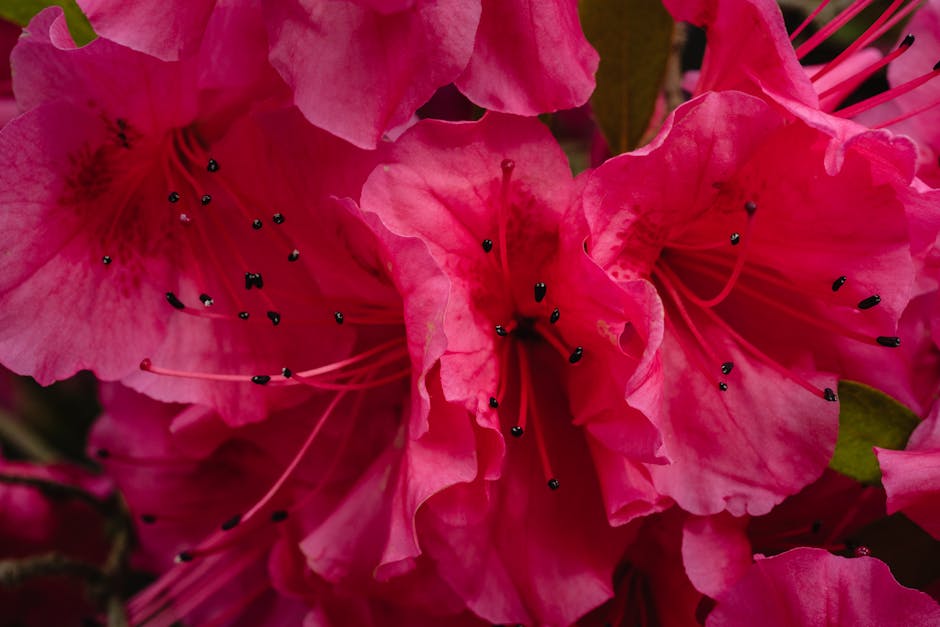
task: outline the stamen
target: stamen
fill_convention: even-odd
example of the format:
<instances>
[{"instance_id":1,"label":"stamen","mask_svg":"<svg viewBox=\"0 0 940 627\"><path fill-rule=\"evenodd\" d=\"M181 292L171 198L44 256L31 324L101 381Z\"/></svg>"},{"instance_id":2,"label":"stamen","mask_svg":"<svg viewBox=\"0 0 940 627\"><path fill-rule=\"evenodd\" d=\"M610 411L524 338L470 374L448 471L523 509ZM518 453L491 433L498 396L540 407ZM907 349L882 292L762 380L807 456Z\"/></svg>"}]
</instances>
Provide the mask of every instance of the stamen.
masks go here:
<instances>
[{"instance_id":1,"label":"stamen","mask_svg":"<svg viewBox=\"0 0 940 627\"><path fill-rule=\"evenodd\" d=\"M730 374L734 366L733 362L728 361L721 364L721 373L725 375Z\"/></svg>"},{"instance_id":2,"label":"stamen","mask_svg":"<svg viewBox=\"0 0 940 627\"><path fill-rule=\"evenodd\" d=\"M545 298L547 291L547 285L543 282L538 282L534 284L534 296L535 302L540 303Z\"/></svg>"},{"instance_id":3,"label":"stamen","mask_svg":"<svg viewBox=\"0 0 940 627\"><path fill-rule=\"evenodd\" d=\"M504 337L508 335L507 331L503 325L495 325L495 331L498 336Z\"/></svg>"},{"instance_id":4,"label":"stamen","mask_svg":"<svg viewBox=\"0 0 940 627\"><path fill-rule=\"evenodd\" d=\"M741 237L739 233L735 232L730 235L729 239L732 246L737 246L740 242Z\"/></svg>"},{"instance_id":5,"label":"stamen","mask_svg":"<svg viewBox=\"0 0 940 627\"><path fill-rule=\"evenodd\" d=\"M904 94L909 92L936 77L940 72L940 61L930 71L903 84L861 101L851 106L835 111L834 115L848 119L853 118L862 113L868 110L892 100Z\"/></svg>"},{"instance_id":6,"label":"stamen","mask_svg":"<svg viewBox=\"0 0 940 627\"><path fill-rule=\"evenodd\" d=\"M249 312L245 311L242 311L238 313L238 317L243 320L248 320L250 316Z\"/></svg>"},{"instance_id":7,"label":"stamen","mask_svg":"<svg viewBox=\"0 0 940 627\"><path fill-rule=\"evenodd\" d=\"M221 528L222 531L227 531L232 529L238 525L241 521L242 515L240 514L236 514L229 519L222 523Z\"/></svg>"},{"instance_id":8,"label":"stamen","mask_svg":"<svg viewBox=\"0 0 940 627\"><path fill-rule=\"evenodd\" d=\"M551 490L557 490L560 485L551 467L542 431L542 423L539 419L537 403L533 402L531 408L535 435L536 445L544 475L548 486ZM516 344L517 351L521 386L520 393L520 412L529 410L526 406L522 404L522 399L531 394L537 401L529 375L531 371L525 349L521 343ZM525 415L520 413L519 427L524 429Z\"/></svg>"},{"instance_id":9,"label":"stamen","mask_svg":"<svg viewBox=\"0 0 940 627\"><path fill-rule=\"evenodd\" d=\"M801 60L814 49L867 7L874 0L858 0L818 31L811 36L802 44L796 48L796 57Z\"/></svg>"},{"instance_id":10,"label":"stamen","mask_svg":"<svg viewBox=\"0 0 940 627\"><path fill-rule=\"evenodd\" d=\"M293 373L290 368L284 367L282 369L282 376L286 379L290 379L293 375Z\"/></svg>"},{"instance_id":11,"label":"stamen","mask_svg":"<svg viewBox=\"0 0 940 627\"><path fill-rule=\"evenodd\" d=\"M260 385L266 385L272 378L268 375L256 375L251 377L251 382Z\"/></svg>"},{"instance_id":12,"label":"stamen","mask_svg":"<svg viewBox=\"0 0 940 627\"><path fill-rule=\"evenodd\" d=\"M557 307L555 308L554 308L550 316L549 320L551 324L553 324L557 323L560 317L560 311Z\"/></svg>"},{"instance_id":13,"label":"stamen","mask_svg":"<svg viewBox=\"0 0 940 627\"><path fill-rule=\"evenodd\" d=\"M288 512L285 510L276 510L272 512L270 518L271 522L277 523L285 521L288 517Z\"/></svg>"},{"instance_id":14,"label":"stamen","mask_svg":"<svg viewBox=\"0 0 940 627\"><path fill-rule=\"evenodd\" d=\"M833 282L832 287L832 292L836 292L847 282L847 277L843 275L838 278Z\"/></svg>"},{"instance_id":15,"label":"stamen","mask_svg":"<svg viewBox=\"0 0 940 627\"><path fill-rule=\"evenodd\" d=\"M180 195L179 193L175 191L171 191L168 196L168 201L171 203L177 203L180 199Z\"/></svg>"},{"instance_id":16,"label":"stamen","mask_svg":"<svg viewBox=\"0 0 940 627\"><path fill-rule=\"evenodd\" d=\"M104 255L102 258L102 263L105 265L109 265L112 263L112 259L109 255Z\"/></svg>"},{"instance_id":17,"label":"stamen","mask_svg":"<svg viewBox=\"0 0 940 627\"><path fill-rule=\"evenodd\" d=\"M272 216L272 220L274 224L279 225L284 223L285 221L284 215L280 213L276 213Z\"/></svg>"},{"instance_id":18,"label":"stamen","mask_svg":"<svg viewBox=\"0 0 940 627\"><path fill-rule=\"evenodd\" d=\"M894 0L890 6L882 12L882 13L862 35L858 37L837 56L825 65L810 78L812 83L831 71L862 47L870 43L869 38L896 12L899 7L905 0Z\"/></svg>"},{"instance_id":19,"label":"stamen","mask_svg":"<svg viewBox=\"0 0 940 627\"><path fill-rule=\"evenodd\" d=\"M547 485L550 489L554 491L559 489L560 485L560 483L556 478L552 478L547 481Z\"/></svg>"},{"instance_id":20,"label":"stamen","mask_svg":"<svg viewBox=\"0 0 940 627\"><path fill-rule=\"evenodd\" d=\"M873 74L906 52L914 43L915 37L909 33L895 50L855 74L844 79L819 94L820 105L823 109L828 111L831 105L835 105L846 97Z\"/></svg>"},{"instance_id":21,"label":"stamen","mask_svg":"<svg viewBox=\"0 0 940 627\"><path fill-rule=\"evenodd\" d=\"M252 222L252 228L255 230L259 230L263 227L263 223L262 220L255 218Z\"/></svg>"},{"instance_id":22,"label":"stamen","mask_svg":"<svg viewBox=\"0 0 940 627\"><path fill-rule=\"evenodd\" d=\"M334 312L334 319L337 324L342 325L344 322L344 314L341 312L338 311Z\"/></svg>"},{"instance_id":23,"label":"stamen","mask_svg":"<svg viewBox=\"0 0 940 627\"><path fill-rule=\"evenodd\" d=\"M865 310L869 309L877 305L881 302L881 296L876 294L871 296L864 299L858 303L858 309Z\"/></svg>"},{"instance_id":24,"label":"stamen","mask_svg":"<svg viewBox=\"0 0 940 627\"><path fill-rule=\"evenodd\" d=\"M185 309L185 305L181 302L173 292L166 292L165 297L169 304L176 309L179 310Z\"/></svg>"},{"instance_id":25,"label":"stamen","mask_svg":"<svg viewBox=\"0 0 940 627\"><path fill-rule=\"evenodd\" d=\"M259 289L263 288L264 283L262 275L259 273L245 272L245 289L249 291L252 287L256 287Z\"/></svg>"},{"instance_id":26,"label":"stamen","mask_svg":"<svg viewBox=\"0 0 940 627\"><path fill-rule=\"evenodd\" d=\"M193 556L191 552L187 551L182 551L173 559L177 563L187 563L193 561Z\"/></svg>"},{"instance_id":27,"label":"stamen","mask_svg":"<svg viewBox=\"0 0 940 627\"><path fill-rule=\"evenodd\" d=\"M895 336L879 336L875 339L877 343L882 346L895 348L900 346L901 342L900 338Z\"/></svg>"},{"instance_id":28,"label":"stamen","mask_svg":"<svg viewBox=\"0 0 940 627\"><path fill-rule=\"evenodd\" d=\"M488 253L492 251L493 245L493 241L490 239L484 239L482 242L482 247L484 251L484 252Z\"/></svg>"},{"instance_id":29,"label":"stamen","mask_svg":"<svg viewBox=\"0 0 940 627\"><path fill-rule=\"evenodd\" d=\"M299 259L300 254L299 250L295 249L294 248L290 254L289 252L288 259L289 262L293 262Z\"/></svg>"},{"instance_id":30,"label":"stamen","mask_svg":"<svg viewBox=\"0 0 940 627\"><path fill-rule=\"evenodd\" d=\"M201 198L200 201L203 206L205 206L209 205L212 200L212 196L208 194L204 194Z\"/></svg>"},{"instance_id":31,"label":"stamen","mask_svg":"<svg viewBox=\"0 0 940 627\"><path fill-rule=\"evenodd\" d=\"M525 433L522 427L518 425L513 425L510 430L510 434L514 437L519 438Z\"/></svg>"},{"instance_id":32,"label":"stamen","mask_svg":"<svg viewBox=\"0 0 940 627\"><path fill-rule=\"evenodd\" d=\"M827 387L824 390L823 396L826 401L835 402L837 401L837 397L833 390Z\"/></svg>"},{"instance_id":33,"label":"stamen","mask_svg":"<svg viewBox=\"0 0 940 627\"><path fill-rule=\"evenodd\" d=\"M273 311L268 311L266 314L268 318L272 321L273 326L278 326L281 321L281 316L279 312Z\"/></svg>"},{"instance_id":34,"label":"stamen","mask_svg":"<svg viewBox=\"0 0 940 627\"><path fill-rule=\"evenodd\" d=\"M799 34L816 18L825 7L829 4L830 0L823 0L815 10L809 14L807 18L790 34L790 42L794 41Z\"/></svg>"},{"instance_id":35,"label":"stamen","mask_svg":"<svg viewBox=\"0 0 940 627\"><path fill-rule=\"evenodd\" d=\"M157 520L156 516L151 514L142 514L139 518L143 523L148 525L155 524Z\"/></svg>"},{"instance_id":36,"label":"stamen","mask_svg":"<svg viewBox=\"0 0 940 627\"><path fill-rule=\"evenodd\" d=\"M569 363L574 364L578 362L582 359L583 355L583 346L577 346L574 350L569 357Z\"/></svg>"},{"instance_id":37,"label":"stamen","mask_svg":"<svg viewBox=\"0 0 940 627\"><path fill-rule=\"evenodd\" d=\"M210 158L207 164L207 171L211 173L215 173L219 170L219 166L218 162L214 159Z\"/></svg>"},{"instance_id":38,"label":"stamen","mask_svg":"<svg viewBox=\"0 0 940 627\"><path fill-rule=\"evenodd\" d=\"M210 307L214 304L214 300L208 295L202 292L199 297L200 301L202 302L205 307Z\"/></svg>"},{"instance_id":39,"label":"stamen","mask_svg":"<svg viewBox=\"0 0 940 627\"><path fill-rule=\"evenodd\" d=\"M719 382L718 386L719 390L723 392L728 390L728 385L724 382Z\"/></svg>"},{"instance_id":40,"label":"stamen","mask_svg":"<svg viewBox=\"0 0 940 627\"><path fill-rule=\"evenodd\" d=\"M496 398L491 396L489 399L488 403L491 408L495 409L499 407L499 403L497 399Z\"/></svg>"}]
</instances>

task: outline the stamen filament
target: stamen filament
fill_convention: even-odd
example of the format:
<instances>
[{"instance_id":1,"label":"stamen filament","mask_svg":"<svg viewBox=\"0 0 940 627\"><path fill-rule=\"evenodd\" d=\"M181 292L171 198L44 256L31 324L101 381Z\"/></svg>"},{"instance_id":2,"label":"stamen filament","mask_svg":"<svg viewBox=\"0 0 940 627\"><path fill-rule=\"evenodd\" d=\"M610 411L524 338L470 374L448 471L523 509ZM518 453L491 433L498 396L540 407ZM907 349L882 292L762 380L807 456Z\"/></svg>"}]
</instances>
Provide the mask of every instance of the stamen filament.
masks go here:
<instances>
[{"instance_id":1,"label":"stamen filament","mask_svg":"<svg viewBox=\"0 0 940 627\"><path fill-rule=\"evenodd\" d=\"M815 10L810 13L807 17L790 35L790 42L794 41L799 35L821 12L829 4L830 0L822 0Z\"/></svg>"},{"instance_id":2,"label":"stamen filament","mask_svg":"<svg viewBox=\"0 0 940 627\"><path fill-rule=\"evenodd\" d=\"M876 32L898 9L905 0L894 0L868 28L847 47L843 51L817 71L814 75L810 77L810 81L814 82L834 69L846 59L864 46L867 46L871 41L872 34Z\"/></svg>"},{"instance_id":3,"label":"stamen filament","mask_svg":"<svg viewBox=\"0 0 940 627\"><path fill-rule=\"evenodd\" d=\"M525 347L521 343L517 343L517 353L518 357L521 383L520 398L532 396L531 411L537 449L545 480L548 482L554 480L555 476L550 464L542 430L542 425L539 420L537 410L537 397L531 383L529 365ZM520 413L524 407L520 402ZM524 421L525 417L521 414L520 418ZM524 429L524 424L518 425Z\"/></svg>"},{"instance_id":4,"label":"stamen filament","mask_svg":"<svg viewBox=\"0 0 940 627\"><path fill-rule=\"evenodd\" d=\"M904 94L909 92L934 78L940 73L940 62L932 70L922 75L903 84L861 101L851 106L835 111L833 114L843 118L852 118L868 110L892 100Z\"/></svg>"},{"instance_id":5,"label":"stamen filament","mask_svg":"<svg viewBox=\"0 0 940 627\"><path fill-rule=\"evenodd\" d=\"M815 33L796 49L796 57L801 60L814 49L871 4L874 0L858 0L843 11L821 29Z\"/></svg>"}]
</instances>

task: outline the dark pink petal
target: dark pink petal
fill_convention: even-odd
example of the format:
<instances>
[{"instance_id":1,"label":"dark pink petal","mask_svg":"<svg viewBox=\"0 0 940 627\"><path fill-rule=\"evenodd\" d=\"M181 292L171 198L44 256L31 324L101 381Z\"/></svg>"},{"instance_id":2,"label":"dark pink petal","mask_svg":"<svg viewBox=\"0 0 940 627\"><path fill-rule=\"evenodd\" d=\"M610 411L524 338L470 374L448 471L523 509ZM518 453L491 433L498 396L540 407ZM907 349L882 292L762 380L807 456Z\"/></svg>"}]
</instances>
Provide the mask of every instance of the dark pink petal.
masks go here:
<instances>
[{"instance_id":1,"label":"dark pink petal","mask_svg":"<svg viewBox=\"0 0 940 627\"><path fill-rule=\"evenodd\" d=\"M940 404L936 404L929 417L915 430L905 450L899 451L878 448L874 449L882 470L884 487L888 494L888 513L901 511L936 538L940 538Z\"/></svg>"},{"instance_id":2,"label":"dark pink petal","mask_svg":"<svg viewBox=\"0 0 940 627\"><path fill-rule=\"evenodd\" d=\"M294 102L312 123L362 147L373 148L385 133L408 122L416 110L429 99L437 88L454 80L470 58L480 9L476 2L417 0L411 8L388 14L346 1L288 0L265 4L265 16L271 43L270 61L294 91Z\"/></svg>"},{"instance_id":3,"label":"dark pink petal","mask_svg":"<svg viewBox=\"0 0 940 627\"><path fill-rule=\"evenodd\" d=\"M89 19L96 33L121 44L165 60L173 61L193 54L198 50L209 18L219 0L170 0L153 3L146 0L78 0L78 4Z\"/></svg>"},{"instance_id":4,"label":"dark pink petal","mask_svg":"<svg viewBox=\"0 0 940 627\"><path fill-rule=\"evenodd\" d=\"M886 627L936 624L940 619L940 606L925 593L903 587L894 579L887 565L871 557L841 558L819 549L796 549L780 555L758 561L738 583L718 598L718 603L706 622L706 627L733 627L759 624L769 627L823 627L847 625L877 625Z\"/></svg>"},{"instance_id":5,"label":"dark pink petal","mask_svg":"<svg viewBox=\"0 0 940 627\"><path fill-rule=\"evenodd\" d=\"M599 58L581 31L575 0L523 0L508 2L501 0L485 0L472 58L456 84L474 103L491 110L524 115L533 115L582 105L594 90L594 76Z\"/></svg>"},{"instance_id":6,"label":"dark pink petal","mask_svg":"<svg viewBox=\"0 0 940 627\"><path fill-rule=\"evenodd\" d=\"M715 598L732 586L747 572L752 563L752 553L751 544L745 532L748 522L748 517L736 518L724 512L713 516L703 517L689 517L685 522L682 539L682 560L688 577L698 590L710 597Z\"/></svg>"},{"instance_id":7,"label":"dark pink petal","mask_svg":"<svg viewBox=\"0 0 940 627\"><path fill-rule=\"evenodd\" d=\"M817 93L797 59L787 33L779 6L772 0L665 0L665 4L676 20L689 22L706 30L707 44L700 77L695 88L696 95L707 91L736 90L760 96L765 86L807 105L818 106Z\"/></svg>"}]
</instances>

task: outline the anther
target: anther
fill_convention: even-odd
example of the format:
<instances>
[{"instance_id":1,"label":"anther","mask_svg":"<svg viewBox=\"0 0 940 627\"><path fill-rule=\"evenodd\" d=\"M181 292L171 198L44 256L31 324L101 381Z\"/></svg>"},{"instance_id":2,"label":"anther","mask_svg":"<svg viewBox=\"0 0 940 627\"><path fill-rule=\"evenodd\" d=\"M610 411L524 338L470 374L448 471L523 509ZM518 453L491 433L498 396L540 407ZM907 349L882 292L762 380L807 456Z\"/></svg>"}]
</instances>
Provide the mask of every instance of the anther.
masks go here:
<instances>
[{"instance_id":1,"label":"anther","mask_svg":"<svg viewBox=\"0 0 940 627\"><path fill-rule=\"evenodd\" d=\"M877 336L876 341L879 345L887 347L899 347L901 343L900 337L895 336Z\"/></svg>"},{"instance_id":2,"label":"anther","mask_svg":"<svg viewBox=\"0 0 940 627\"><path fill-rule=\"evenodd\" d=\"M560 485L559 481L555 478L552 478L548 480L547 484L549 488L550 489L554 491L559 489Z\"/></svg>"},{"instance_id":3,"label":"anther","mask_svg":"<svg viewBox=\"0 0 940 627\"><path fill-rule=\"evenodd\" d=\"M822 527L822 521L820 520L814 520L811 526L811 533L815 534L820 532Z\"/></svg>"},{"instance_id":4,"label":"anther","mask_svg":"<svg viewBox=\"0 0 940 627\"><path fill-rule=\"evenodd\" d=\"M729 239L732 246L737 246L740 242L741 237L739 233L735 232L736 233L732 233Z\"/></svg>"},{"instance_id":5,"label":"anther","mask_svg":"<svg viewBox=\"0 0 940 627\"><path fill-rule=\"evenodd\" d=\"M165 296L167 301L170 305L176 309L180 310L185 309L185 305L181 302L173 292L166 292Z\"/></svg>"},{"instance_id":6,"label":"anther","mask_svg":"<svg viewBox=\"0 0 940 627\"><path fill-rule=\"evenodd\" d=\"M141 522L148 524L152 524L156 523L156 516L149 514L142 514L140 517Z\"/></svg>"},{"instance_id":7,"label":"anther","mask_svg":"<svg viewBox=\"0 0 940 627\"><path fill-rule=\"evenodd\" d=\"M180 195L177 191L173 191L169 193L168 197L168 201L171 203L177 203L180 199Z\"/></svg>"},{"instance_id":8,"label":"anther","mask_svg":"<svg viewBox=\"0 0 940 627\"><path fill-rule=\"evenodd\" d=\"M272 216L272 220L275 224L279 225L284 223L285 219L282 213L276 213Z\"/></svg>"},{"instance_id":9,"label":"anther","mask_svg":"<svg viewBox=\"0 0 940 627\"><path fill-rule=\"evenodd\" d=\"M550 316L549 320L551 324L556 324L560 317L560 312L558 308L556 308L558 307L554 308Z\"/></svg>"},{"instance_id":10,"label":"anther","mask_svg":"<svg viewBox=\"0 0 940 627\"><path fill-rule=\"evenodd\" d=\"M245 311L242 311L238 313L238 317L243 320L248 320L250 316L249 312Z\"/></svg>"},{"instance_id":11,"label":"anther","mask_svg":"<svg viewBox=\"0 0 940 627\"><path fill-rule=\"evenodd\" d=\"M484 252L488 253L492 251L493 247L493 241L490 239L484 239L482 242L482 247L484 251Z\"/></svg>"},{"instance_id":12,"label":"anther","mask_svg":"<svg viewBox=\"0 0 940 627\"><path fill-rule=\"evenodd\" d=\"M103 448L99 448L96 452L96 456L100 459L107 459L111 456L109 450Z\"/></svg>"},{"instance_id":13,"label":"anther","mask_svg":"<svg viewBox=\"0 0 940 627\"><path fill-rule=\"evenodd\" d=\"M524 432L523 428L518 425L514 425L510 430L510 434L514 437L518 438L522 436Z\"/></svg>"},{"instance_id":14,"label":"anther","mask_svg":"<svg viewBox=\"0 0 940 627\"><path fill-rule=\"evenodd\" d=\"M203 206L209 205L212 199L211 195L207 194L206 194L201 197L200 201Z\"/></svg>"},{"instance_id":15,"label":"anther","mask_svg":"<svg viewBox=\"0 0 940 627\"><path fill-rule=\"evenodd\" d=\"M504 159L500 166L504 173L512 172L515 166L514 161L510 159Z\"/></svg>"},{"instance_id":16,"label":"anther","mask_svg":"<svg viewBox=\"0 0 940 627\"><path fill-rule=\"evenodd\" d=\"M282 370L282 375L285 379L290 378L291 378L293 374L291 370L292 369L286 368L288 367L283 367Z\"/></svg>"},{"instance_id":17,"label":"anther","mask_svg":"<svg viewBox=\"0 0 940 627\"><path fill-rule=\"evenodd\" d=\"M214 300L207 294L203 293L204 294L200 294L199 298L205 307L210 307L214 304Z\"/></svg>"},{"instance_id":18,"label":"anther","mask_svg":"<svg viewBox=\"0 0 940 627\"><path fill-rule=\"evenodd\" d=\"M577 346L574 350L569 357L569 363L574 364L580 361L583 355L583 347Z\"/></svg>"},{"instance_id":19,"label":"anther","mask_svg":"<svg viewBox=\"0 0 940 627\"><path fill-rule=\"evenodd\" d=\"M721 364L721 373L728 376L732 371L734 366L733 362L728 361Z\"/></svg>"},{"instance_id":20,"label":"anther","mask_svg":"<svg viewBox=\"0 0 940 627\"><path fill-rule=\"evenodd\" d=\"M908 33L899 45L898 48L903 48L912 46L915 41L915 35Z\"/></svg>"},{"instance_id":21,"label":"anther","mask_svg":"<svg viewBox=\"0 0 940 627\"><path fill-rule=\"evenodd\" d=\"M837 397L835 393L832 389L827 387L824 390L823 396L826 401L833 402L837 402Z\"/></svg>"},{"instance_id":22,"label":"anther","mask_svg":"<svg viewBox=\"0 0 940 627\"><path fill-rule=\"evenodd\" d=\"M276 510L272 513L270 518L272 522L278 523L286 520L288 516L288 512L284 510Z\"/></svg>"},{"instance_id":23,"label":"anther","mask_svg":"<svg viewBox=\"0 0 940 627\"><path fill-rule=\"evenodd\" d=\"M719 382L718 387L720 391L727 391L728 387L728 385L724 382Z\"/></svg>"},{"instance_id":24,"label":"anther","mask_svg":"<svg viewBox=\"0 0 940 627\"><path fill-rule=\"evenodd\" d=\"M252 287L256 287L259 289L263 288L263 276L259 273L245 272L245 289L251 289Z\"/></svg>"},{"instance_id":25,"label":"anther","mask_svg":"<svg viewBox=\"0 0 940 627\"><path fill-rule=\"evenodd\" d=\"M211 173L217 172L219 170L219 166L218 162L214 159L210 158L207 164L207 171Z\"/></svg>"},{"instance_id":26,"label":"anther","mask_svg":"<svg viewBox=\"0 0 940 627\"><path fill-rule=\"evenodd\" d=\"M334 319L337 324L342 325L344 322L344 315L341 311L338 311L334 312Z\"/></svg>"},{"instance_id":27,"label":"anther","mask_svg":"<svg viewBox=\"0 0 940 627\"><path fill-rule=\"evenodd\" d=\"M264 385L268 383L272 378L268 375L256 375L251 377L251 382L260 385Z\"/></svg>"},{"instance_id":28,"label":"anther","mask_svg":"<svg viewBox=\"0 0 940 627\"><path fill-rule=\"evenodd\" d=\"M508 334L504 326L502 325L495 325L495 330L496 334L502 337L504 337Z\"/></svg>"},{"instance_id":29,"label":"anther","mask_svg":"<svg viewBox=\"0 0 940 627\"><path fill-rule=\"evenodd\" d=\"M252 222L252 228L256 230L260 230L263 226L263 224L262 220L255 218Z\"/></svg>"},{"instance_id":30,"label":"anther","mask_svg":"<svg viewBox=\"0 0 940 627\"><path fill-rule=\"evenodd\" d=\"M266 314L268 318L272 321L273 326L279 326L281 319L280 313L273 311L268 311Z\"/></svg>"},{"instance_id":31,"label":"anther","mask_svg":"<svg viewBox=\"0 0 940 627\"><path fill-rule=\"evenodd\" d=\"M547 292L547 285L543 282L538 282L534 284L534 298L537 303L542 301L545 297Z\"/></svg>"},{"instance_id":32,"label":"anther","mask_svg":"<svg viewBox=\"0 0 940 627\"><path fill-rule=\"evenodd\" d=\"M175 563L187 563L193 561L193 555L187 551L183 551L176 555L174 559Z\"/></svg>"},{"instance_id":33,"label":"anther","mask_svg":"<svg viewBox=\"0 0 940 627\"><path fill-rule=\"evenodd\" d=\"M499 403L497 399L496 398L491 396L488 402L490 407L495 409L499 407Z\"/></svg>"},{"instance_id":34,"label":"anther","mask_svg":"<svg viewBox=\"0 0 940 627\"><path fill-rule=\"evenodd\" d=\"M753 201L747 201L744 205L745 210L749 216L753 216L757 209L757 204Z\"/></svg>"},{"instance_id":35,"label":"anther","mask_svg":"<svg viewBox=\"0 0 940 627\"><path fill-rule=\"evenodd\" d=\"M858 303L857 307L862 310L866 310L871 308L877 305L881 302L881 296L876 294L864 299Z\"/></svg>"},{"instance_id":36,"label":"anther","mask_svg":"<svg viewBox=\"0 0 940 627\"><path fill-rule=\"evenodd\" d=\"M104 255L102 258L102 263L105 265L109 265L112 263L112 259L109 255Z\"/></svg>"},{"instance_id":37,"label":"anther","mask_svg":"<svg viewBox=\"0 0 940 627\"><path fill-rule=\"evenodd\" d=\"M855 548L853 552L855 557L870 557L872 554L870 549L866 546L860 545Z\"/></svg>"},{"instance_id":38,"label":"anther","mask_svg":"<svg viewBox=\"0 0 940 627\"><path fill-rule=\"evenodd\" d=\"M222 523L221 530L226 531L230 530L237 526L241 522L242 514L236 514L229 519Z\"/></svg>"},{"instance_id":39,"label":"anther","mask_svg":"<svg viewBox=\"0 0 940 627\"><path fill-rule=\"evenodd\" d=\"M144 358L139 365L140 370L145 371L150 371L152 365L152 361L148 358Z\"/></svg>"},{"instance_id":40,"label":"anther","mask_svg":"<svg viewBox=\"0 0 940 627\"><path fill-rule=\"evenodd\" d=\"M300 254L299 250L295 249L294 250L290 252L288 256L288 260L289 262L293 262L297 260L299 258Z\"/></svg>"},{"instance_id":41,"label":"anther","mask_svg":"<svg viewBox=\"0 0 940 627\"><path fill-rule=\"evenodd\" d=\"M835 292L839 290L847 281L847 276L840 276L833 282L832 287L832 291Z\"/></svg>"}]
</instances>

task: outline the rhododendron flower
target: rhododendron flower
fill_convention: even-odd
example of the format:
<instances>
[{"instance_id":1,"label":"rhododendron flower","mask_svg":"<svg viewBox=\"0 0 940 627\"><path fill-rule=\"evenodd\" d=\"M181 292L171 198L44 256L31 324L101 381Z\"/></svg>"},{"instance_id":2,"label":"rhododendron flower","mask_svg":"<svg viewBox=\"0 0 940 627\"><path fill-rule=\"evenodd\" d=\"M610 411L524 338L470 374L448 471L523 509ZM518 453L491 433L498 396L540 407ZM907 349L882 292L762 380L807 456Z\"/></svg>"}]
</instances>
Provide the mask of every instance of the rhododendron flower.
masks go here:
<instances>
[{"instance_id":1,"label":"rhododendron flower","mask_svg":"<svg viewBox=\"0 0 940 627\"><path fill-rule=\"evenodd\" d=\"M324 303L309 266L323 246L305 245L317 231L314 208L334 193L355 195L371 163L362 152L306 124L295 110L246 115L271 84L264 68L213 62L227 50L209 43L200 56L176 64L159 61L101 38L80 49L62 47L66 33L59 9L52 8L36 17L13 53L18 100L27 112L2 130L2 249L19 262L0 281L3 327L0 350L5 365L47 383L88 367L103 379L120 379L161 399L195 401L216 406L233 422L259 420L272 396L262 388L203 378L173 378L134 374L144 357L161 367L184 371L259 374L315 366L343 353L352 343L352 331L337 328L328 334L293 334L288 330L332 325L336 303ZM231 29L251 17L235 13L215 17ZM316 177L307 175L310 162L319 163Z\"/></svg>"},{"instance_id":2,"label":"rhododendron flower","mask_svg":"<svg viewBox=\"0 0 940 627\"><path fill-rule=\"evenodd\" d=\"M833 372L839 369L842 346L857 344L889 352L901 342L894 334L896 320L908 301L912 272L904 210L896 191L910 180L911 145L877 132L861 133L841 142L836 124L830 134L782 115L760 100L737 91L703 95L676 110L657 139L644 149L612 159L595 171L585 190L589 254L617 281L651 277L666 305L666 332L663 349L665 419L660 422L669 465L649 466L656 486L692 513L761 514L820 475L835 444L838 409Z\"/></svg>"},{"instance_id":3,"label":"rhododendron flower","mask_svg":"<svg viewBox=\"0 0 940 627\"><path fill-rule=\"evenodd\" d=\"M294 91L294 101L311 122L362 147L374 147L383 134L408 123L417 109L440 87L454 81L473 102L493 110L529 115L582 105L593 90L598 57L581 32L575 0L526 1L518 0L328 0L282 0L260 3L269 40L271 62ZM196 53L200 42L209 37L207 26L215 12L224 11L231 3L205 0L153 4L145 1L79 0L99 34L169 61Z\"/></svg>"},{"instance_id":4,"label":"rhododendron flower","mask_svg":"<svg viewBox=\"0 0 940 627\"><path fill-rule=\"evenodd\" d=\"M720 597L705 623L706 627L741 626L752 625L758 622L769 627L858 625L901 626L936 624L940 619L940 606L925 593L903 587L893 578L887 565L871 557L842 558L819 549L802 548L790 551L775 557L760 560L753 565L739 582Z\"/></svg>"},{"instance_id":5,"label":"rhododendron flower","mask_svg":"<svg viewBox=\"0 0 940 627\"><path fill-rule=\"evenodd\" d=\"M882 470L883 480L888 496L888 512L901 511L936 538L940 538L940 466L940 403L936 403L928 418L916 428L903 452L876 447L875 452Z\"/></svg>"},{"instance_id":6,"label":"rhododendron flower","mask_svg":"<svg viewBox=\"0 0 940 627\"><path fill-rule=\"evenodd\" d=\"M564 239L562 224L578 196L563 154L539 122L490 114L478 123L421 123L404 134L391 150L390 160L373 171L362 192L362 210L382 224L396 277L413 271L395 256L404 241L423 241L443 281L433 300L425 301L411 332L442 334L445 345L438 363L424 361L423 370L432 392L427 422L469 435L475 448L478 471L463 484L437 494L417 513L419 545L437 564L441 574L473 611L491 621L566 624L610 596L609 578L617 555L610 550L626 537L607 528L662 507L639 461L657 461L660 436L641 410L658 402L656 352L662 313L648 283L640 280L617 287L585 258L578 242Z\"/></svg>"}]
</instances>

